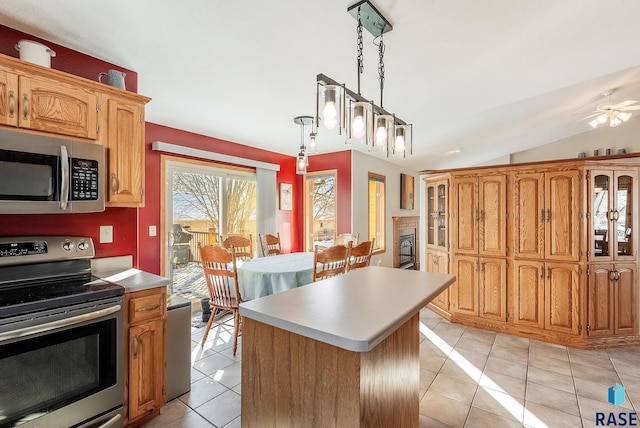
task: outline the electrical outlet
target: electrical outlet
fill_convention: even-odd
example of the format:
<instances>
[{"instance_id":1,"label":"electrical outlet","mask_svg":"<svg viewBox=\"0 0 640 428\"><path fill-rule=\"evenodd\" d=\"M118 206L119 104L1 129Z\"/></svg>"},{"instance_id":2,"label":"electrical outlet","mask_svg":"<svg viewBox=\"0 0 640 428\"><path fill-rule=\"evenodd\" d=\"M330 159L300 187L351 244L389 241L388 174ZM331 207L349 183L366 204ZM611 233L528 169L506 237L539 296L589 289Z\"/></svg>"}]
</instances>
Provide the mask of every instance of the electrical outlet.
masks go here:
<instances>
[{"instance_id":1,"label":"electrical outlet","mask_svg":"<svg viewBox=\"0 0 640 428\"><path fill-rule=\"evenodd\" d=\"M113 226L108 225L110 226L100 226L100 243L112 243L113 241Z\"/></svg>"},{"instance_id":2,"label":"electrical outlet","mask_svg":"<svg viewBox=\"0 0 640 428\"><path fill-rule=\"evenodd\" d=\"M149 228L149 235L150 237L154 237L157 236L157 229L156 225L150 225Z\"/></svg>"}]
</instances>

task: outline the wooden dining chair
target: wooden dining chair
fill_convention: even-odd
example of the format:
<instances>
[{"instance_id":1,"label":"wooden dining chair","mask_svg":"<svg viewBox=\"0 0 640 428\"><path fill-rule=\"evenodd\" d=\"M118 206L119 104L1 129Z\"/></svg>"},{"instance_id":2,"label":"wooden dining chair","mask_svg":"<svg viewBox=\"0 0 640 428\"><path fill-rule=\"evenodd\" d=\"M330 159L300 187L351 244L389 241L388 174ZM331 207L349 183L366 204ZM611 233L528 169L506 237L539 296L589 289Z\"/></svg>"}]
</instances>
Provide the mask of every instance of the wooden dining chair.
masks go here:
<instances>
[{"instance_id":1,"label":"wooden dining chair","mask_svg":"<svg viewBox=\"0 0 640 428\"><path fill-rule=\"evenodd\" d=\"M209 332L214 320L217 309L228 310L233 313L234 327L234 339L232 353L236 354L238 334L241 330L241 319L239 313L239 304L243 302L239 288L236 267L236 259L235 248L232 246L230 251L216 245L209 245L203 246L198 243L202 266L209 294L209 304L211 308L211 314L200 346L204 346Z\"/></svg>"},{"instance_id":2,"label":"wooden dining chair","mask_svg":"<svg viewBox=\"0 0 640 428\"><path fill-rule=\"evenodd\" d=\"M281 248L279 232L275 235L269 234L259 234L259 241L261 246L262 254L265 257L277 255L281 254Z\"/></svg>"},{"instance_id":3,"label":"wooden dining chair","mask_svg":"<svg viewBox=\"0 0 640 428\"><path fill-rule=\"evenodd\" d=\"M230 235L225 238L224 239L220 238L221 246L228 250L234 247L235 251L236 257L241 260L249 260L253 258L253 243L252 236L250 233L248 238L240 235Z\"/></svg>"},{"instance_id":4,"label":"wooden dining chair","mask_svg":"<svg viewBox=\"0 0 640 428\"><path fill-rule=\"evenodd\" d=\"M347 272L353 270L360 268L366 267L370 265L371 257L375 241L375 237L370 241L365 241L351 248L351 256L347 265Z\"/></svg>"},{"instance_id":5,"label":"wooden dining chair","mask_svg":"<svg viewBox=\"0 0 640 428\"><path fill-rule=\"evenodd\" d=\"M336 235L334 239L334 245L347 245L348 242L352 242L353 247L354 246L358 244L359 237L359 233L354 234L350 233L345 233L337 235Z\"/></svg>"},{"instance_id":6,"label":"wooden dining chair","mask_svg":"<svg viewBox=\"0 0 640 428\"><path fill-rule=\"evenodd\" d=\"M313 269L313 281L315 281L345 273L347 268L348 260L350 256L351 248L351 242L348 242L347 245L336 245L329 247L315 246Z\"/></svg>"}]
</instances>

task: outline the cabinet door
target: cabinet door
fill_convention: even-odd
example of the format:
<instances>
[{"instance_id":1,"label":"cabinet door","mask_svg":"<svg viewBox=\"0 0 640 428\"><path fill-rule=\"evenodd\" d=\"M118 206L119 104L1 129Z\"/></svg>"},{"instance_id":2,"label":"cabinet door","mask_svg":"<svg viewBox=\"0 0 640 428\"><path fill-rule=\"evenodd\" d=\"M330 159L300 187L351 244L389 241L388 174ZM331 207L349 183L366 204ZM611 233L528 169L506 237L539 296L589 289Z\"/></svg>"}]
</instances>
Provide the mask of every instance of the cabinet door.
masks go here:
<instances>
[{"instance_id":1,"label":"cabinet door","mask_svg":"<svg viewBox=\"0 0 640 428\"><path fill-rule=\"evenodd\" d=\"M478 225L479 215L477 199L477 177L457 177L453 181L452 222L453 229L452 234L452 242L454 246L454 251L458 253L471 254L478 254Z\"/></svg>"},{"instance_id":2,"label":"cabinet door","mask_svg":"<svg viewBox=\"0 0 640 428\"><path fill-rule=\"evenodd\" d=\"M19 83L20 90L19 103L20 107L19 122L20 127L41 131L96 140L97 132L96 128L97 118L97 97L94 91L54 79L37 76L19 76Z\"/></svg>"},{"instance_id":3,"label":"cabinet door","mask_svg":"<svg viewBox=\"0 0 640 428\"><path fill-rule=\"evenodd\" d=\"M507 298L506 287L507 289L506 259L480 258L479 263L479 295L480 299L479 306L479 315L484 318L501 321L506 321L507 307Z\"/></svg>"},{"instance_id":4,"label":"cabinet door","mask_svg":"<svg viewBox=\"0 0 640 428\"><path fill-rule=\"evenodd\" d=\"M540 259L544 259L544 175L540 173L533 173L529 174L519 174L514 177L514 193L513 197L514 211L513 236L513 245L515 257L521 258Z\"/></svg>"},{"instance_id":5,"label":"cabinet door","mask_svg":"<svg viewBox=\"0 0 640 428\"><path fill-rule=\"evenodd\" d=\"M438 213L436 207L436 183L427 183L426 188L426 242L427 248L435 246L437 233L437 223Z\"/></svg>"},{"instance_id":6,"label":"cabinet door","mask_svg":"<svg viewBox=\"0 0 640 428\"><path fill-rule=\"evenodd\" d=\"M19 97L18 82L18 75L4 70L0 70L0 124L4 125L17 126L18 124L19 108L18 101Z\"/></svg>"},{"instance_id":7,"label":"cabinet door","mask_svg":"<svg viewBox=\"0 0 640 428\"><path fill-rule=\"evenodd\" d=\"M589 173L589 222L590 226L589 231L589 259L595 261L609 261L613 260L613 243L611 231L614 216L612 213L612 194L614 193L612 172L604 170L591 170Z\"/></svg>"},{"instance_id":8,"label":"cabinet door","mask_svg":"<svg viewBox=\"0 0 640 428\"><path fill-rule=\"evenodd\" d=\"M164 374L165 367L162 355L164 355L163 320L154 320L129 328L129 364L128 393L128 419L132 420L154 410L164 404L163 396Z\"/></svg>"},{"instance_id":9,"label":"cabinet door","mask_svg":"<svg viewBox=\"0 0 640 428\"><path fill-rule=\"evenodd\" d=\"M579 269L578 265L562 263L546 263L545 294L545 329L565 333L578 334L579 316Z\"/></svg>"},{"instance_id":10,"label":"cabinet door","mask_svg":"<svg viewBox=\"0 0 640 428\"><path fill-rule=\"evenodd\" d=\"M588 307L588 319L587 332L590 337L604 336L611 336L614 332L614 298L611 279L612 271L612 265L606 264L604 265L592 265L589 270Z\"/></svg>"},{"instance_id":11,"label":"cabinet door","mask_svg":"<svg viewBox=\"0 0 640 428\"><path fill-rule=\"evenodd\" d=\"M637 224L637 214L635 193L637 193L637 170L626 170L624 171L616 171L613 176L614 184L614 189L612 201L612 205L614 221L610 222L613 245L613 254L615 260L635 260L637 256L637 250L634 237L637 233L635 224Z\"/></svg>"},{"instance_id":12,"label":"cabinet door","mask_svg":"<svg viewBox=\"0 0 640 428\"><path fill-rule=\"evenodd\" d=\"M479 221L479 251L480 255L505 257L506 251L506 176L502 175L497 176L481 177L479 179L478 215Z\"/></svg>"},{"instance_id":13,"label":"cabinet door","mask_svg":"<svg viewBox=\"0 0 640 428\"><path fill-rule=\"evenodd\" d=\"M108 105L108 132L106 144L108 149L109 163L108 167L109 177L109 206L142 206L144 201L143 183L144 175L144 134L143 130L144 122L144 109L142 105L109 98Z\"/></svg>"},{"instance_id":14,"label":"cabinet door","mask_svg":"<svg viewBox=\"0 0 640 428\"><path fill-rule=\"evenodd\" d=\"M578 261L578 256L580 232L580 223L579 219L580 207L580 199L578 171L546 172L545 180L545 258L549 260Z\"/></svg>"},{"instance_id":15,"label":"cabinet door","mask_svg":"<svg viewBox=\"0 0 640 428\"><path fill-rule=\"evenodd\" d=\"M545 276L544 263L540 261L519 260L515 260L513 271L513 293L514 305L512 319L514 324L529 326L540 328L544 328L545 301L544 300L544 278Z\"/></svg>"},{"instance_id":16,"label":"cabinet door","mask_svg":"<svg viewBox=\"0 0 640 428\"><path fill-rule=\"evenodd\" d=\"M451 310L459 313L476 316L478 315L478 258L473 256L456 256L454 262L454 271L453 273L456 277L456 283L450 288L451 304Z\"/></svg>"},{"instance_id":17,"label":"cabinet door","mask_svg":"<svg viewBox=\"0 0 640 428\"><path fill-rule=\"evenodd\" d=\"M439 249L448 250L449 246L449 237L448 233L449 227L448 222L449 224L448 191L448 181L442 181L437 183L436 190L436 206L437 210L436 227L437 225L436 234L436 240L435 244Z\"/></svg>"},{"instance_id":18,"label":"cabinet door","mask_svg":"<svg viewBox=\"0 0 640 428\"><path fill-rule=\"evenodd\" d=\"M448 253L430 250L426 250L426 271L436 273L449 273L448 262ZM449 309L449 288L447 288L434 299L433 299L432 303L441 308L448 311Z\"/></svg>"},{"instance_id":19,"label":"cabinet door","mask_svg":"<svg viewBox=\"0 0 640 428\"><path fill-rule=\"evenodd\" d=\"M619 263L615 265L616 277L614 291L614 330L616 335L636 335L638 332L638 282L635 263L629 263L627 264Z\"/></svg>"}]
</instances>

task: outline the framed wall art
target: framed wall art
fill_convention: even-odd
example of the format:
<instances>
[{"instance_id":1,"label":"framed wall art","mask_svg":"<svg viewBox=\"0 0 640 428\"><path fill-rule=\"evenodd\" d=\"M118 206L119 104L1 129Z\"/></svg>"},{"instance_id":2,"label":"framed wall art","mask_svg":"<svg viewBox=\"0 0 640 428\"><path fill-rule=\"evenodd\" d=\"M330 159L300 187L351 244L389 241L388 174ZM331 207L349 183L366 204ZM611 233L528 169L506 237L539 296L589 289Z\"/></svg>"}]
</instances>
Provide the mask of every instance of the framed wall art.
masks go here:
<instances>
[{"instance_id":1,"label":"framed wall art","mask_svg":"<svg viewBox=\"0 0 640 428\"><path fill-rule=\"evenodd\" d=\"M292 210L292 184L288 183L280 183L280 210Z\"/></svg>"},{"instance_id":2,"label":"framed wall art","mask_svg":"<svg viewBox=\"0 0 640 428\"><path fill-rule=\"evenodd\" d=\"M400 173L400 208L402 209L413 210L414 206L414 177L403 173Z\"/></svg>"}]
</instances>

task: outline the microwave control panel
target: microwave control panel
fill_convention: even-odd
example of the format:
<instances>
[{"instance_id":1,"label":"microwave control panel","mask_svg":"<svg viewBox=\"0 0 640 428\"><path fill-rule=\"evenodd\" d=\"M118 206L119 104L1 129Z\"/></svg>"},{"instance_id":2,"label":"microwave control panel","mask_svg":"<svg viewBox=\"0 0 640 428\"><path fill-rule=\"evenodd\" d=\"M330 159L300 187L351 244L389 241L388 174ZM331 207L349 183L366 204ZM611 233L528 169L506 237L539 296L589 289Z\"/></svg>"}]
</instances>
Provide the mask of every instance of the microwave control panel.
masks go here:
<instances>
[{"instance_id":1,"label":"microwave control panel","mask_svg":"<svg viewBox=\"0 0 640 428\"><path fill-rule=\"evenodd\" d=\"M99 172L99 166L97 161L93 160L87 160L72 158L71 163L71 200L98 200L99 196L98 182Z\"/></svg>"}]
</instances>

